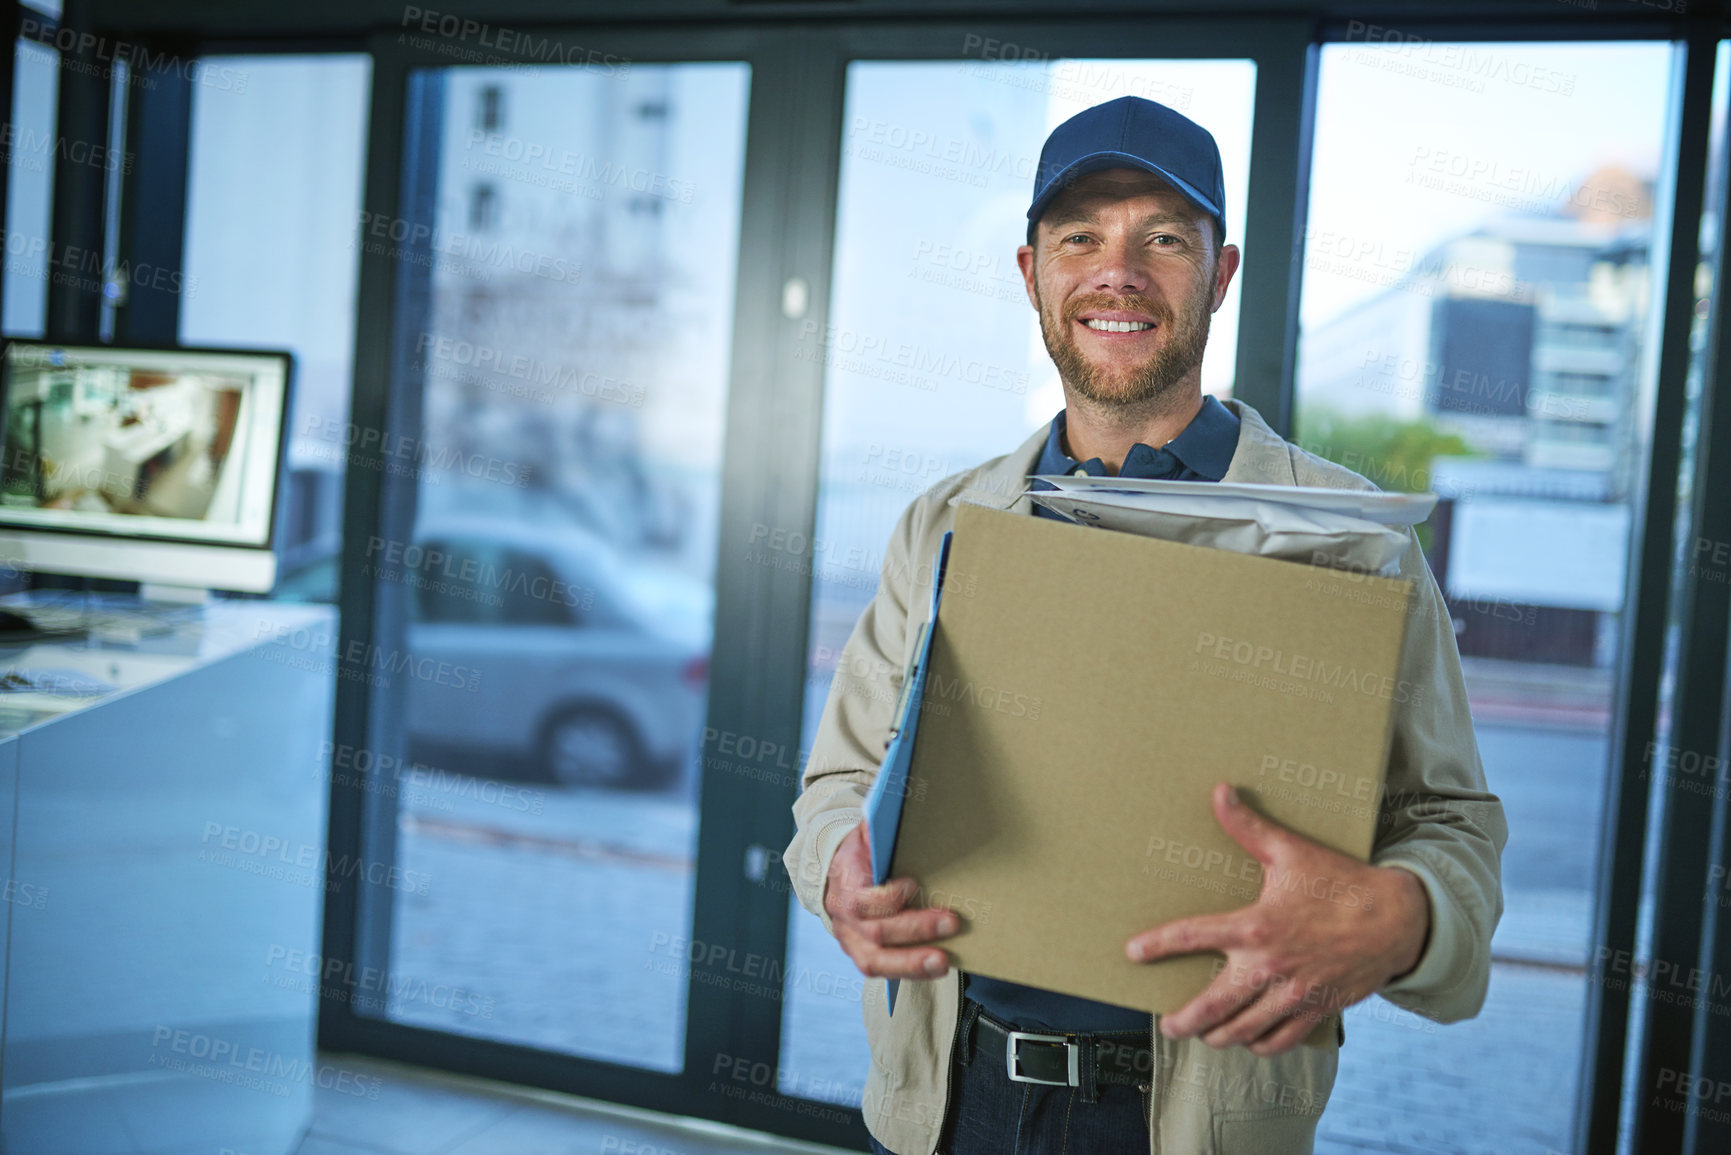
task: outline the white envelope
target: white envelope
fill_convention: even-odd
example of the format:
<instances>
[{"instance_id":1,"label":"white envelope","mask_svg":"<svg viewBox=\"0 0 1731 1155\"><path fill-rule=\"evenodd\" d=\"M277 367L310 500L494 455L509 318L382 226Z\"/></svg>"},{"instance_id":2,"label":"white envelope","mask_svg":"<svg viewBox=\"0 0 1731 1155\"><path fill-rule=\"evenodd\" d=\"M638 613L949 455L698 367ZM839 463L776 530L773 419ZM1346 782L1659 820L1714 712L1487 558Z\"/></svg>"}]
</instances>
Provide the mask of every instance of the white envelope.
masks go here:
<instances>
[{"instance_id":1,"label":"white envelope","mask_svg":"<svg viewBox=\"0 0 1731 1155\"><path fill-rule=\"evenodd\" d=\"M1087 493L1103 491L1173 495L1192 495L1213 498L1237 497L1300 506L1342 514L1382 524L1407 525L1422 523L1431 513L1437 501L1436 494L1416 494L1247 483L1180 481L1063 474L1059 475L1035 475L1035 479L1056 485L1060 490Z\"/></svg>"},{"instance_id":2,"label":"white envelope","mask_svg":"<svg viewBox=\"0 0 1731 1155\"><path fill-rule=\"evenodd\" d=\"M1406 532L1393 526L1422 521L1436 501L1434 495L1363 494L1310 487L1253 486L1203 482L1154 482L1142 480L1133 488L1093 485L1026 491L1031 500L1074 522L1181 543L1375 574L1393 575L1409 539ZM1331 494L1349 499L1318 504ZM1377 521L1343 510L1376 514ZM1043 478L1076 482L1081 478ZM1377 498L1393 498L1397 501L1366 501Z\"/></svg>"}]
</instances>

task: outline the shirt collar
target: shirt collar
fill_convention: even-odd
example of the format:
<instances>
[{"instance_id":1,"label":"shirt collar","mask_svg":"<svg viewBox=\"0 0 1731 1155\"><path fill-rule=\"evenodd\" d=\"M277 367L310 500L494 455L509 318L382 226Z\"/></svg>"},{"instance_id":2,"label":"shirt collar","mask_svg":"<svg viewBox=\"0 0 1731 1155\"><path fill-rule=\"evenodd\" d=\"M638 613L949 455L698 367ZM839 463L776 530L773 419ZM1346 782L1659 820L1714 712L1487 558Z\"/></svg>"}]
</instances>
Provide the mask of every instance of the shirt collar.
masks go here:
<instances>
[{"instance_id":1,"label":"shirt collar","mask_svg":"<svg viewBox=\"0 0 1731 1155\"><path fill-rule=\"evenodd\" d=\"M1178 436L1159 449L1136 443L1126 461L1126 467L1131 467L1133 461L1156 459L1163 453L1169 454L1190 471L1213 481L1219 481L1227 471L1237 447L1240 419L1211 395L1204 395L1199 412ZM1051 422L1048 438L1035 470L1039 474L1071 474L1080 464L1093 476L1104 476L1106 471L1097 457L1083 464L1068 456L1062 449L1062 439L1067 421L1067 412L1061 409ZM1121 475L1139 476L1133 468L1127 468Z\"/></svg>"}]
</instances>

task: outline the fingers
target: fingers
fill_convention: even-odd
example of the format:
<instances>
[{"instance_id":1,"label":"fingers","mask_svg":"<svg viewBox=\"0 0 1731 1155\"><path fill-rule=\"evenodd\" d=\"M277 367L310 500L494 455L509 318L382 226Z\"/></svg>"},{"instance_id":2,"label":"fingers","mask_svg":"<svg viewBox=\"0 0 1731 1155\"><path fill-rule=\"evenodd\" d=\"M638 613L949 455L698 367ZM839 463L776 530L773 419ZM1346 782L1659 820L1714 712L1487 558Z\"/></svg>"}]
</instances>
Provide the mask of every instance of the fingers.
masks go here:
<instances>
[{"instance_id":1,"label":"fingers","mask_svg":"<svg viewBox=\"0 0 1731 1155\"><path fill-rule=\"evenodd\" d=\"M845 836L832 857L824 895L824 904L833 918L880 918L897 913L920 893L917 881L908 877L892 878L879 885L873 885L865 822L861 821Z\"/></svg>"},{"instance_id":2,"label":"fingers","mask_svg":"<svg viewBox=\"0 0 1731 1155\"><path fill-rule=\"evenodd\" d=\"M1262 990L1234 983L1223 973L1215 978L1206 990L1177 1011L1163 1017L1160 1023L1161 1032L1169 1039L1182 1039L1211 1032L1255 1002L1262 995Z\"/></svg>"},{"instance_id":3,"label":"fingers","mask_svg":"<svg viewBox=\"0 0 1731 1155\"><path fill-rule=\"evenodd\" d=\"M891 917L853 921L838 926L838 941L863 973L872 977L897 978L933 978L947 973L950 964L948 955L942 950L918 948L934 940L954 934L960 928L960 918L952 912L944 909L917 908Z\"/></svg>"},{"instance_id":4,"label":"fingers","mask_svg":"<svg viewBox=\"0 0 1731 1155\"><path fill-rule=\"evenodd\" d=\"M1283 1053L1299 1045L1310 1033L1315 1025L1314 1019L1307 1015L1298 1015L1287 1019L1273 1030L1249 1046L1251 1052L1261 1057L1269 1057Z\"/></svg>"},{"instance_id":5,"label":"fingers","mask_svg":"<svg viewBox=\"0 0 1731 1155\"><path fill-rule=\"evenodd\" d=\"M907 946L924 944L956 934L960 928L960 919L954 912L940 908L915 908L890 917L876 920L866 924L876 931L876 943L885 946Z\"/></svg>"},{"instance_id":6,"label":"fingers","mask_svg":"<svg viewBox=\"0 0 1731 1155\"><path fill-rule=\"evenodd\" d=\"M925 980L943 976L950 968L949 956L943 951L936 949L881 948L867 945L848 952L858 968L866 977Z\"/></svg>"},{"instance_id":7,"label":"fingers","mask_svg":"<svg viewBox=\"0 0 1731 1155\"><path fill-rule=\"evenodd\" d=\"M839 895L843 916L862 920L887 918L902 911L917 893L917 885L912 879L891 879L881 886L863 886Z\"/></svg>"},{"instance_id":8,"label":"fingers","mask_svg":"<svg viewBox=\"0 0 1731 1155\"><path fill-rule=\"evenodd\" d=\"M1262 916L1256 905L1221 914L1194 916L1171 921L1134 936L1126 944L1126 954L1133 962L1149 962L1166 957L1210 950L1224 951L1238 947L1263 945L1261 937Z\"/></svg>"},{"instance_id":9,"label":"fingers","mask_svg":"<svg viewBox=\"0 0 1731 1155\"><path fill-rule=\"evenodd\" d=\"M1322 988L1290 982L1277 987L1263 988L1263 996L1247 1004L1235 1015L1202 1034L1202 1041L1211 1047L1220 1048L1243 1045L1259 1056L1279 1054L1302 1042L1322 1019L1330 1014L1313 1006L1313 997Z\"/></svg>"},{"instance_id":10,"label":"fingers","mask_svg":"<svg viewBox=\"0 0 1731 1155\"><path fill-rule=\"evenodd\" d=\"M1202 1041L1211 1047L1220 1048L1251 1044L1289 1021L1292 1014L1300 1008L1296 1002L1287 998L1285 991L1278 994L1270 993L1246 1003L1238 1012L1201 1034Z\"/></svg>"},{"instance_id":11,"label":"fingers","mask_svg":"<svg viewBox=\"0 0 1731 1155\"><path fill-rule=\"evenodd\" d=\"M862 879L833 874L824 894L824 904L833 921L883 918L900 912L918 895L918 883L910 878L891 879L879 887L871 885L868 877Z\"/></svg>"},{"instance_id":12,"label":"fingers","mask_svg":"<svg viewBox=\"0 0 1731 1155\"><path fill-rule=\"evenodd\" d=\"M1216 819L1221 828L1258 861L1267 866L1286 841L1294 836L1289 831L1254 811L1237 793L1229 783L1221 782L1215 785L1212 800Z\"/></svg>"},{"instance_id":13,"label":"fingers","mask_svg":"<svg viewBox=\"0 0 1731 1155\"><path fill-rule=\"evenodd\" d=\"M825 901L838 942L863 973L872 977L921 979L941 976L951 968L948 955L940 949L914 949L958 933L962 921L949 909L908 906L920 896L915 878L893 878L881 886L869 886L869 876L850 878L844 873L836 875ZM843 855L857 852L844 841L834 860L841 863ZM863 835L858 853L863 855Z\"/></svg>"}]
</instances>

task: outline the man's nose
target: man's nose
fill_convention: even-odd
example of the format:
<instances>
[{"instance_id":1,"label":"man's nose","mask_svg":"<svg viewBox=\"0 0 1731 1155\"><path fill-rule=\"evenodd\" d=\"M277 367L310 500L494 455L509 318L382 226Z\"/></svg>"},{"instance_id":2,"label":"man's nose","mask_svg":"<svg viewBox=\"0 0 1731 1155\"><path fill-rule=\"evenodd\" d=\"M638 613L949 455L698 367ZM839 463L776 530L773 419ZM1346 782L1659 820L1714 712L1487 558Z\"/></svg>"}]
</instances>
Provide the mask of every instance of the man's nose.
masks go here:
<instances>
[{"instance_id":1,"label":"man's nose","mask_svg":"<svg viewBox=\"0 0 1731 1155\"><path fill-rule=\"evenodd\" d=\"M1095 285L1098 290L1113 292L1145 292L1151 282L1145 263L1140 258L1140 251L1129 238L1109 240L1102 246L1099 265L1095 271Z\"/></svg>"}]
</instances>

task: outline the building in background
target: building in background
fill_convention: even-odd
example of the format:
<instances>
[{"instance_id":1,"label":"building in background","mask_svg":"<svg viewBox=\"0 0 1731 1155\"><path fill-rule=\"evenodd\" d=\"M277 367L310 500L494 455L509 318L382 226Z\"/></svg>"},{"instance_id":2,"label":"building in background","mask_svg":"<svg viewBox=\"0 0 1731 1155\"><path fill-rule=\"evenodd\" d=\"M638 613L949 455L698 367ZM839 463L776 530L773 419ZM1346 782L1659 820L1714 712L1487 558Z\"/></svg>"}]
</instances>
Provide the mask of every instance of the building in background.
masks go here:
<instances>
[{"instance_id":1,"label":"building in background","mask_svg":"<svg viewBox=\"0 0 1731 1155\"><path fill-rule=\"evenodd\" d=\"M1436 490L1444 499L1433 519L1430 559L1452 607L1462 654L1578 665L1607 664L1615 650L1615 616L1622 603L1631 493L1644 432L1628 415L1650 408L1639 394L1642 331L1650 302L1647 260L1652 207L1650 184L1621 168L1607 167L1578 183L1555 214L1501 216L1410 261L1397 254L1378 255L1396 276L1390 287L1305 334L1297 376L1309 427L1375 417L1425 427L1466 447L1467 456L1437 458L1423 474L1378 477L1376 463L1344 461L1387 487ZM1339 459L1334 447L1300 433L1308 449ZM1553 542L1553 548L1533 550L1535 536Z\"/></svg>"},{"instance_id":2,"label":"building in background","mask_svg":"<svg viewBox=\"0 0 1731 1155\"><path fill-rule=\"evenodd\" d=\"M440 153L438 226L434 240L432 316L418 367L428 375L423 434L429 445L452 447L447 459L461 461L510 445L525 489L626 551L661 551L696 574L708 572L705 536L686 533L697 505L711 505L653 460L677 454L675 445L651 446L645 437L701 419L700 440L712 441L710 375L683 372L694 343L679 311L690 310L677 262L670 261L666 219L670 203L691 203L695 186L667 174L678 85L668 69L640 68L614 79L585 74L516 76L510 69L456 70L446 77L448 120ZM484 499L497 510L498 493Z\"/></svg>"}]
</instances>

